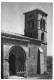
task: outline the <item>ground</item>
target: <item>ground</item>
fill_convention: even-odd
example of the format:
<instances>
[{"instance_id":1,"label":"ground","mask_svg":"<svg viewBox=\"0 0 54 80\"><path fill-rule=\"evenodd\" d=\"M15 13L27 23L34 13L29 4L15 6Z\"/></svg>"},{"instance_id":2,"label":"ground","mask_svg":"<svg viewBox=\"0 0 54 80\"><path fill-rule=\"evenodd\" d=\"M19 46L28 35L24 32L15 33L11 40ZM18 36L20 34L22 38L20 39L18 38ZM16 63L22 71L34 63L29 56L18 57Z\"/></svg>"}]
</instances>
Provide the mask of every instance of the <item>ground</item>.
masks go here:
<instances>
[{"instance_id":1,"label":"ground","mask_svg":"<svg viewBox=\"0 0 54 80\"><path fill-rule=\"evenodd\" d=\"M10 79L17 79L28 80L26 79L31 80L35 79L33 80L38 79L52 79L52 74L53 76L52 71L52 56L47 56L47 72L43 73L45 74L40 75L36 74L37 75L33 75L27 78L14 76L11 76Z\"/></svg>"}]
</instances>

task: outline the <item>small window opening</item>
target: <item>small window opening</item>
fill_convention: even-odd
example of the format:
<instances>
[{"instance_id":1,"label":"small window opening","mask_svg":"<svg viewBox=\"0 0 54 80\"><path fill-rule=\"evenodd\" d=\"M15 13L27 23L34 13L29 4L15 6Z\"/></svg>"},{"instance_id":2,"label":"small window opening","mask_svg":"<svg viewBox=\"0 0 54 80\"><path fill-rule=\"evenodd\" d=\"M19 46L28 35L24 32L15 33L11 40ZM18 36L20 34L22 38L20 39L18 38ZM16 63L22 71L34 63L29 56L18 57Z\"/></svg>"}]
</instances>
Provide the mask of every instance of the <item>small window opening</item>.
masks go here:
<instances>
[{"instance_id":1,"label":"small window opening","mask_svg":"<svg viewBox=\"0 0 54 80\"><path fill-rule=\"evenodd\" d=\"M44 41L44 33L42 33L41 36L41 40Z\"/></svg>"},{"instance_id":2,"label":"small window opening","mask_svg":"<svg viewBox=\"0 0 54 80\"><path fill-rule=\"evenodd\" d=\"M43 19L41 19L40 24L40 29L46 30L45 29L45 20Z\"/></svg>"},{"instance_id":3,"label":"small window opening","mask_svg":"<svg viewBox=\"0 0 54 80\"><path fill-rule=\"evenodd\" d=\"M42 25L43 19L41 19L40 24L40 29L42 29Z\"/></svg>"},{"instance_id":4,"label":"small window opening","mask_svg":"<svg viewBox=\"0 0 54 80\"><path fill-rule=\"evenodd\" d=\"M45 30L45 20L43 20L43 30Z\"/></svg>"},{"instance_id":5,"label":"small window opening","mask_svg":"<svg viewBox=\"0 0 54 80\"><path fill-rule=\"evenodd\" d=\"M30 46L29 48L29 58L30 56Z\"/></svg>"}]
</instances>

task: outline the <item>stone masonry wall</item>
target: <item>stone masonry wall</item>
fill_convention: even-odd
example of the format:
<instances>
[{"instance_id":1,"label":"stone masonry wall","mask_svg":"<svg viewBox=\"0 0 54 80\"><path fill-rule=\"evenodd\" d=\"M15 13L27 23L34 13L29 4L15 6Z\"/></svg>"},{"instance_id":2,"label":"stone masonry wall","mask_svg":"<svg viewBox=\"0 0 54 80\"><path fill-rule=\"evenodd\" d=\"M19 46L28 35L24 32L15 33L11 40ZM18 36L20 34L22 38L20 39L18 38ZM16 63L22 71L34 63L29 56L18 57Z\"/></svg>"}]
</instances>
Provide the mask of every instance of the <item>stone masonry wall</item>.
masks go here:
<instances>
[{"instance_id":1,"label":"stone masonry wall","mask_svg":"<svg viewBox=\"0 0 54 80\"><path fill-rule=\"evenodd\" d=\"M38 45L29 44L30 51L29 52L30 56L28 56L28 62L27 60L28 68L28 74L29 76L33 74L36 74L37 72L37 59L38 49Z\"/></svg>"},{"instance_id":2,"label":"stone masonry wall","mask_svg":"<svg viewBox=\"0 0 54 80\"><path fill-rule=\"evenodd\" d=\"M44 58L44 71L47 71L47 45L42 44L41 46L43 50Z\"/></svg>"}]
</instances>

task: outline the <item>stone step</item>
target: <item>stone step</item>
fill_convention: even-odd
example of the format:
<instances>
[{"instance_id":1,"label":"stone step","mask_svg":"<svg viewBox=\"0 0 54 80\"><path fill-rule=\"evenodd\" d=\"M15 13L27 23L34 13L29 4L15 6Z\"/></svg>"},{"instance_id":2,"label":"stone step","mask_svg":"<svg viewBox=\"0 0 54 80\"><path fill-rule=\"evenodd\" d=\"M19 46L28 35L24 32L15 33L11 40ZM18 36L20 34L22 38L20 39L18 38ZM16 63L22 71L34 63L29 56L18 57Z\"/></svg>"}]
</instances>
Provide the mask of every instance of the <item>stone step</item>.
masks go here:
<instances>
[{"instance_id":1,"label":"stone step","mask_svg":"<svg viewBox=\"0 0 54 80\"><path fill-rule=\"evenodd\" d=\"M15 76L10 76L9 79L23 79L25 77Z\"/></svg>"}]
</instances>

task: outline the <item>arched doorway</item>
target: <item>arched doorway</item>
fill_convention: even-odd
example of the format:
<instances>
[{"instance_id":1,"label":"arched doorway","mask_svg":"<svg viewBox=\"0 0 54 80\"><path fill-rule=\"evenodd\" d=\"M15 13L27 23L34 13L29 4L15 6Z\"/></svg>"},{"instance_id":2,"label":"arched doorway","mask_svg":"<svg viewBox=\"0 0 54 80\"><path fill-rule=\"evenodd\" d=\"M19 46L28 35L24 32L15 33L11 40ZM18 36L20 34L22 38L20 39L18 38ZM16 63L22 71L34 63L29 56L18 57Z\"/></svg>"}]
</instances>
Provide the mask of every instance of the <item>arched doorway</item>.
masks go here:
<instances>
[{"instance_id":1,"label":"arched doorway","mask_svg":"<svg viewBox=\"0 0 54 80\"><path fill-rule=\"evenodd\" d=\"M26 69L26 63L25 65L26 59L26 54L24 50L21 46L14 46L10 49L9 58L9 69L10 75L14 75L18 74L16 75L20 74L19 75L23 73L23 75Z\"/></svg>"},{"instance_id":2,"label":"arched doorway","mask_svg":"<svg viewBox=\"0 0 54 80\"><path fill-rule=\"evenodd\" d=\"M38 50L37 63L37 73L39 74L43 74L44 72L44 57L43 50L40 46L38 49Z\"/></svg>"},{"instance_id":3,"label":"arched doorway","mask_svg":"<svg viewBox=\"0 0 54 80\"><path fill-rule=\"evenodd\" d=\"M15 55L13 54L12 53L9 57L9 69L10 75L15 75Z\"/></svg>"}]
</instances>

